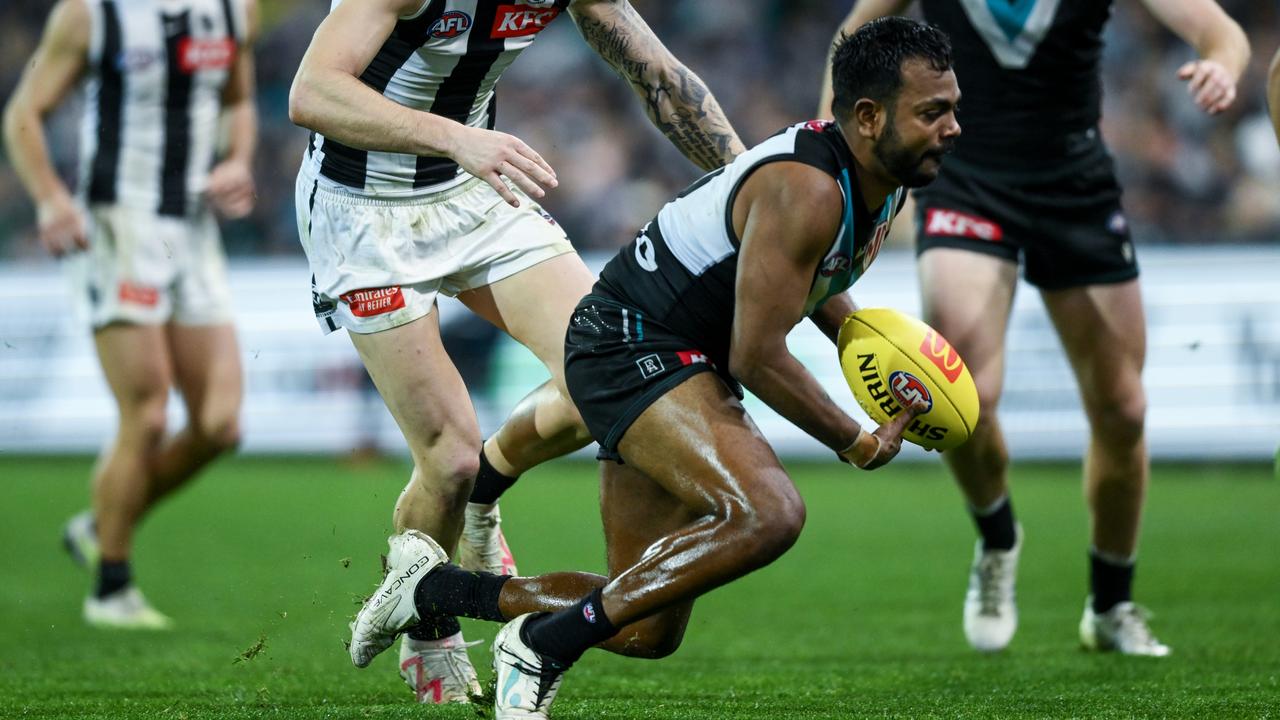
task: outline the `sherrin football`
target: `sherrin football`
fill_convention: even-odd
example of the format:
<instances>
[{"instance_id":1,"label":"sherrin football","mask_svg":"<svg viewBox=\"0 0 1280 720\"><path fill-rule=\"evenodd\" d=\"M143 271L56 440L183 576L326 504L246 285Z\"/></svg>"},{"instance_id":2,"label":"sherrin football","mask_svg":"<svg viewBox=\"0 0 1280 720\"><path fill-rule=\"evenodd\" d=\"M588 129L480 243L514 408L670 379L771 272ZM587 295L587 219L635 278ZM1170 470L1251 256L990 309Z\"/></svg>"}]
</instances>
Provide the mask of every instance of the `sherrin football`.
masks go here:
<instances>
[{"instance_id":1,"label":"sherrin football","mask_svg":"<svg viewBox=\"0 0 1280 720\"><path fill-rule=\"evenodd\" d=\"M884 424L900 414L916 399L923 400L929 409L916 417L902 437L927 449L946 450L956 447L969 438L979 417L979 404L976 387L967 368L957 352L942 336L922 321L889 308L864 308L850 315L843 324L837 339L842 371L858 403L876 423Z\"/></svg>"}]
</instances>

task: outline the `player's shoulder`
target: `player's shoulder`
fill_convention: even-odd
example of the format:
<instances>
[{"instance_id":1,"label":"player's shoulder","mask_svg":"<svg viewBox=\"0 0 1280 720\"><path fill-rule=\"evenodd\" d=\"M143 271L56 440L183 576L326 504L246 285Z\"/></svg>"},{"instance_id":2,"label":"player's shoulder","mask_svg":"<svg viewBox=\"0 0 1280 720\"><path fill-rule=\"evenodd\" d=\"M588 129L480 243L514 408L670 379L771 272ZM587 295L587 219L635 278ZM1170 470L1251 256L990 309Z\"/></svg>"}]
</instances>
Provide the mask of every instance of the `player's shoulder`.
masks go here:
<instances>
[{"instance_id":1,"label":"player's shoulder","mask_svg":"<svg viewBox=\"0 0 1280 720\"><path fill-rule=\"evenodd\" d=\"M58 0L51 10L45 29L44 42L66 50L87 51L90 41L90 30L92 26L92 15L91 4L100 0Z\"/></svg>"}]
</instances>

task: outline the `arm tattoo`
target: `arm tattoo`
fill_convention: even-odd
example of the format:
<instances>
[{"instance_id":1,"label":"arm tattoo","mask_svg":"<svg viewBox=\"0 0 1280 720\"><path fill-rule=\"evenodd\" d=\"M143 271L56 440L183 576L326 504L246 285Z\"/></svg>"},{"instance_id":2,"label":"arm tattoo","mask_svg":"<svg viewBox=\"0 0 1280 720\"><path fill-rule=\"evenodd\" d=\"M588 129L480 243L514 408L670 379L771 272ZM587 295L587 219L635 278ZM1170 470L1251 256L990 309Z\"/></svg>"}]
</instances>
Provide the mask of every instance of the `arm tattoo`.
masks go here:
<instances>
[{"instance_id":1,"label":"arm tattoo","mask_svg":"<svg viewBox=\"0 0 1280 720\"><path fill-rule=\"evenodd\" d=\"M745 149L715 99L701 80L687 68L675 61L630 7L626 6L618 23L611 23L597 18L582 16L575 17L585 41L631 85L643 100L646 113L657 128L688 158L704 170L716 169L730 161Z\"/></svg>"}]
</instances>

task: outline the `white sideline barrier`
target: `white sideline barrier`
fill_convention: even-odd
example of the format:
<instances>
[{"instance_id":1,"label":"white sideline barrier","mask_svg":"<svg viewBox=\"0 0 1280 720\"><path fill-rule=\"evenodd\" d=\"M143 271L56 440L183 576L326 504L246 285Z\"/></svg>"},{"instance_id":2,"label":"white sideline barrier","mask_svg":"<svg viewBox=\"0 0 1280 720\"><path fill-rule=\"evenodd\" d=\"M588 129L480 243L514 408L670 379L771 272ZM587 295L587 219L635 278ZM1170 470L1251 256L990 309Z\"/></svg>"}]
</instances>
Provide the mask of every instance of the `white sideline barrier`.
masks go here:
<instances>
[{"instance_id":1,"label":"white sideline barrier","mask_svg":"<svg viewBox=\"0 0 1280 720\"><path fill-rule=\"evenodd\" d=\"M1280 441L1280 247L1209 249L1144 248L1140 255L1149 329L1146 383L1149 398L1148 435L1154 458L1270 459ZM399 452L403 447L397 428L374 393L362 384L356 353L342 333L322 337L311 314L306 269L301 259L236 261L230 269L247 381L243 420L246 452L343 452L364 443ZM54 264L0 267L0 452L94 452L109 438L115 415L86 331L70 316L64 280ZM1015 457L1079 458L1087 432L1072 377L1033 287L1022 285L1011 318L1006 389L1000 415ZM489 388L472 388L483 427L491 431L514 402L547 376L530 353L505 338L497 344ZM856 300L863 306L889 306L918 315L914 263L908 252L886 252L854 290ZM828 341L806 322L791 335L789 346L841 402L856 411ZM782 454L830 457L830 453L750 397L749 411ZM466 311L453 302L440 310L446 324L460 321ZM171 404L172 427L183 421L180 402Z\"/></svg>"}]
</instances>

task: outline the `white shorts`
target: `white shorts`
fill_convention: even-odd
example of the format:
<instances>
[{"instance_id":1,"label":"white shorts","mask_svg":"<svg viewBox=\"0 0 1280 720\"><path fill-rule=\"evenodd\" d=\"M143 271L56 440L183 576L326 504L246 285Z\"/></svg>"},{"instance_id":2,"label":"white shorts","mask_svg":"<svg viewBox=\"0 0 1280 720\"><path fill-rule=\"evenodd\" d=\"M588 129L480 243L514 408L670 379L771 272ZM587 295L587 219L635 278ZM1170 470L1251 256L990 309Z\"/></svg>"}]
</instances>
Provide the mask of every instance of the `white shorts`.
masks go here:
<instances>
[{"instance_id":1,"label":"white shorts","mask_svg":"<svg viewBox=\"0 0 1280 720\"><path fill-rule=\"evenodd\" d=\"M564 231L549 214L522 192L513 188L522 206L513 209L484 181L473 178L454 188L430 195L399 199L369 198L329 188L304 171L297 179L296 194L299 234L311 268L313 311L326 334L342 327L356 333L372 333L403 325L431 313L439 292L451 296L500 281L549 259L574 251Z\"/></svg>"},{"instance_id":2,"label":"white shorts","mask_svg":"<svg viewBox=\"0 0 1280 720\"><path fill-rule=\"evenodd\" d=\"M89 250L69 256L64 263L78 314L96 329L112 323L204 325L230 323L232 310L225 258L216 221L209 210L187 217L160 216L153 212L115 205L92 205L86 213Z\"/></svg>"}]
</instances>

